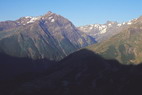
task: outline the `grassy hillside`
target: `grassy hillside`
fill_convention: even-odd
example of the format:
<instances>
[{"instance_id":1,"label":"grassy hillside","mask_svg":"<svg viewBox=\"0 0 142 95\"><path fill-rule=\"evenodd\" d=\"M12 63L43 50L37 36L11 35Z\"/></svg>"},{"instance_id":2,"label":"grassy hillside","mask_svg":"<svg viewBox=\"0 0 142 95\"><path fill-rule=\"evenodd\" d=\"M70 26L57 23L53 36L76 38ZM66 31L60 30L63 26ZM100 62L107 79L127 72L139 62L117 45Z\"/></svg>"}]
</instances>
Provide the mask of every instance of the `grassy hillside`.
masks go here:
<instances>
[{"instance_id":1,"label":"grassy hillside","mask_svg":"<svg viewBox=\"0 0 142 95\"><path fill-rule=\"evenodd\" d=\"M100 54L101 55L105 58L108 59L116 59L123 64L138 64L142 62L142 44L141 46L142 42L142 24L141 19L140 17L137 21L128 28L124 30L120 33L114 36L108 40L105 41L99 44L96 44L88 47L86 48Z\"/></svg>"}]
</instances>

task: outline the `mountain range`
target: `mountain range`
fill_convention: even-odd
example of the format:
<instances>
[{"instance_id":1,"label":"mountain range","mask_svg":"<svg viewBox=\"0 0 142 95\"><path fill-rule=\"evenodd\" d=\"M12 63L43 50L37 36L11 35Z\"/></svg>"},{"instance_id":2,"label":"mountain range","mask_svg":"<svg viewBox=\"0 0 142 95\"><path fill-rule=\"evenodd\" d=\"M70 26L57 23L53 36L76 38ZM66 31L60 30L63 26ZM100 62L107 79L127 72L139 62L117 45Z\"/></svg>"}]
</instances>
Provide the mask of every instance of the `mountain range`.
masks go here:
<instances>
[{"instance_id":1,"label":"mountain range","mask_svg":"<svg viewBox=\"0 0 142 95\"><path fill-rule=\"evenodd\" d=\"M50 12L48 12L48 13L42 16L36 17L32 17L26 16L28 17L23 17L15 21L10 21L0 22L0 52L3 53L13 56L18 57L26 57L34 59L42 59L46 58L50 60L56 60L56 61L60 60L71 53L81 48L92 44L96 42L94 38L84 33L79 31L70 21L63 17L54 13Z\"/></svg>"},{"instance_id":2,"label":"mountain range","mask_svg":"<svg viewBox=\"0 0 142 95\"><path fill-rule=\"evenodd\" d=\"M141 45L140 47L141 41L141 26L141 21L142 21L141 17L128 21L129 22L120 23L109 21L106 22L106 24L95 24L78 27L76 27L67 19L61 16L56 14L49 11L48 13L42 16L34 17L26 16L28 17L22 17L19 19L15 21L8 21L0 22L0 52L11 56L20 57L24 57L31 58L35 60L40 59L46 59L58 61L62 59L72 53L81 49L82 48L86 47L102 56L107 59L115 59L119 61L120 63L125 64L138 64L142 62L141 57Z\"/></svg>"},{"instance_id":3,"label":"mountain range","mask_svg":"<svg viewBox=\"0 0 142 95\"><path fill-rule=\"evenodd\" d=\"M115 35L112 37L102 42L95 45L94 45L87 47L89 49L96 52L97 53L103 56L104 58L109 59L115 59L119 61L120 63L125 64L138 64L142 62L142 49L141 45L142 39L141 40L142 34L142 17L138 17L140 18L133 20L131 24L124 28L116 35Z\"/></svg>"},{"instance_id":4,"label":"mountain range","mask_svg":"<svg viewBox=\"0 0 142 95\"><path fill-rule=\"evenodd\" d=\"M83 26L78 27L79 30L95 38L97 42L101 42L108 39L117 34L126 29L132 24L134 23L132 22L134 22L138 19L135 19L131 20L127 22L119 23L117 22L107 21L106 24L94 24Z\"/></svg>"},{"instance_id":5,"label":"mountain range","mask_svg":"<svg viewBox=\"0 0 142 95\"><path fill-rule=\"evenodd\" d=\"M56 14L49 11L48 13L42 16L34 17L29 16L20 18L14 21L8 21L0 22L0 95L142 95L142 90L141 92L142 84L142 64L142 45L142 17L137 18L121 24L116 22L109 21L105 24L95 24L78 27L76 27L67 19L62 16Z\"/></svg>"}]
</instances>

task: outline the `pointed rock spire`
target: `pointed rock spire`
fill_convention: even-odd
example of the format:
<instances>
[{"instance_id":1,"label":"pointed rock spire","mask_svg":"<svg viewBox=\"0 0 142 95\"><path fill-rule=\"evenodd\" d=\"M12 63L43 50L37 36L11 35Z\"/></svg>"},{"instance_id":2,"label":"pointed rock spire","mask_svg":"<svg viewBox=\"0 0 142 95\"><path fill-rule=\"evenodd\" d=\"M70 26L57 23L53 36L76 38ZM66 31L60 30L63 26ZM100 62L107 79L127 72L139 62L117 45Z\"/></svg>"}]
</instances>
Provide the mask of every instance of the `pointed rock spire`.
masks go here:
<instances>
[{"instance_id":1,"label":"pointed rock spire","mask_svg":"<svg viewBox=\"0 0 142 95\"><path fill-rule=\"evenodd\" d=\"M49 10L47 14L52 14L51 10L50 12Z\"/></svg>"}]
</instances>

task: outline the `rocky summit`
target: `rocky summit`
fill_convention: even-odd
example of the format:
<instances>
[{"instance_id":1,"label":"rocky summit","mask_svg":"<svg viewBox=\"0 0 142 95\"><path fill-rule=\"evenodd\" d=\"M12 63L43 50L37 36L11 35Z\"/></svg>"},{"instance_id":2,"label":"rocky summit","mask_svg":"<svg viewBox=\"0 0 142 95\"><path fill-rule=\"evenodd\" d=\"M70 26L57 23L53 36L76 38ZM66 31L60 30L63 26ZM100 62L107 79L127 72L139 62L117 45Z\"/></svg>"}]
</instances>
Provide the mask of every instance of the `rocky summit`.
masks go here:
<instances>
[{"instance_id":1,"label":"rocky summit","mask_svg":"<svg viewBox=\"0 0 142 95\"><path fill-rule=\"evenodd\" d=\"M83 26L78 27L79 30L93 37L98 41L96 42L100 42L99 43L104 41L119 33L123 30L128 28L131 24L134 24L132 23L138 19L134 19L132 20L131 20L127 22L120 23L112 21L108 21L104 24L94 24Z\"/></svg>"},{"instance_id":2,"label":"rocky summit","mask_svg":"<svg viewBox=\"0 0 142 95\"><path fill-rule=\"evenodd\" d=\"M88 35L79 31L70 21L63 17L54 13L50 12L48 12L48 13L42 16L34 17L26 16L28 17L23 17L15 21L10 21L0 22L0 52L3 53L7 54L11 56L20 57L28 57L34 59L42 59L46 58L50 60L60 60L66 56L82 47L83 47L87 46L96 42L95 39Z\"/></svg>"}]
</instances>

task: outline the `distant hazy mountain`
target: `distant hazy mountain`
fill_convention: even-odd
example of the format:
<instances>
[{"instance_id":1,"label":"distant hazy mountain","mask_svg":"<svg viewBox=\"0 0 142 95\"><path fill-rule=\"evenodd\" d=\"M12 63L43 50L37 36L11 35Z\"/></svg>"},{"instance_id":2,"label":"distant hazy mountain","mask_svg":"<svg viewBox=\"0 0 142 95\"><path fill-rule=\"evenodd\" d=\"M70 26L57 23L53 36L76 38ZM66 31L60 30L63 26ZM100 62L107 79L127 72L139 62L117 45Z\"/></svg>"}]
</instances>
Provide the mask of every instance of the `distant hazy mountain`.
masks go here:
<instances>
[{"instance_id":1,"label":"distant hazy mountain","mask_svg":"<svg viewBox=\"0 0 142 95\"><path fill-rule=\"evenodd\" d=\"M135 20L133 20L133 21L127 28L123 29L122 29L120 33L114 36L108 40L105 41L99 44L98 44L88 47L89 49L94 51L100 54L105 58L110 59L116 59L120 61L121 63L126 64L135 64L133 63L137 64L142 62L142 44L141 46L142 42L142 17L139 18Z\"/></svg>"},{"instance_id":2,"label":"distant hazy mountain","mask_svg":"<svg viewBox=\"0 0 142 95\"><path fill-rule=\"evenodd\" d=\"M71 53L82 47L87 46L96 42L95 39L90 36L86 35L86 34L79 31L70 21L63 17L54 13L50 12L48 12L48 13L42 16L36 17L32 17L26 16L28 17L23 17L15 21L10 21L0 22L0 52L2 52L12 56L21 57L29 57L33 59L40 59L47 58L51 60L59 60Z\"/></svg>"},{"instance_id":3,"label":"distant hazy mountain","mask_svg":"<svg viewBox=\"0 0 142 95\"><path fill-rule=\"evenodd\" d=\"M132 20L128 22L125 22L120 24L120 23L108 21L106 24L95 24L89 25L78 27L79 30L93 37L98 41L96 42L100 42L108 39L116 34L117 34L131 25L136 19Z\"/></svg>"}]
</instances>

